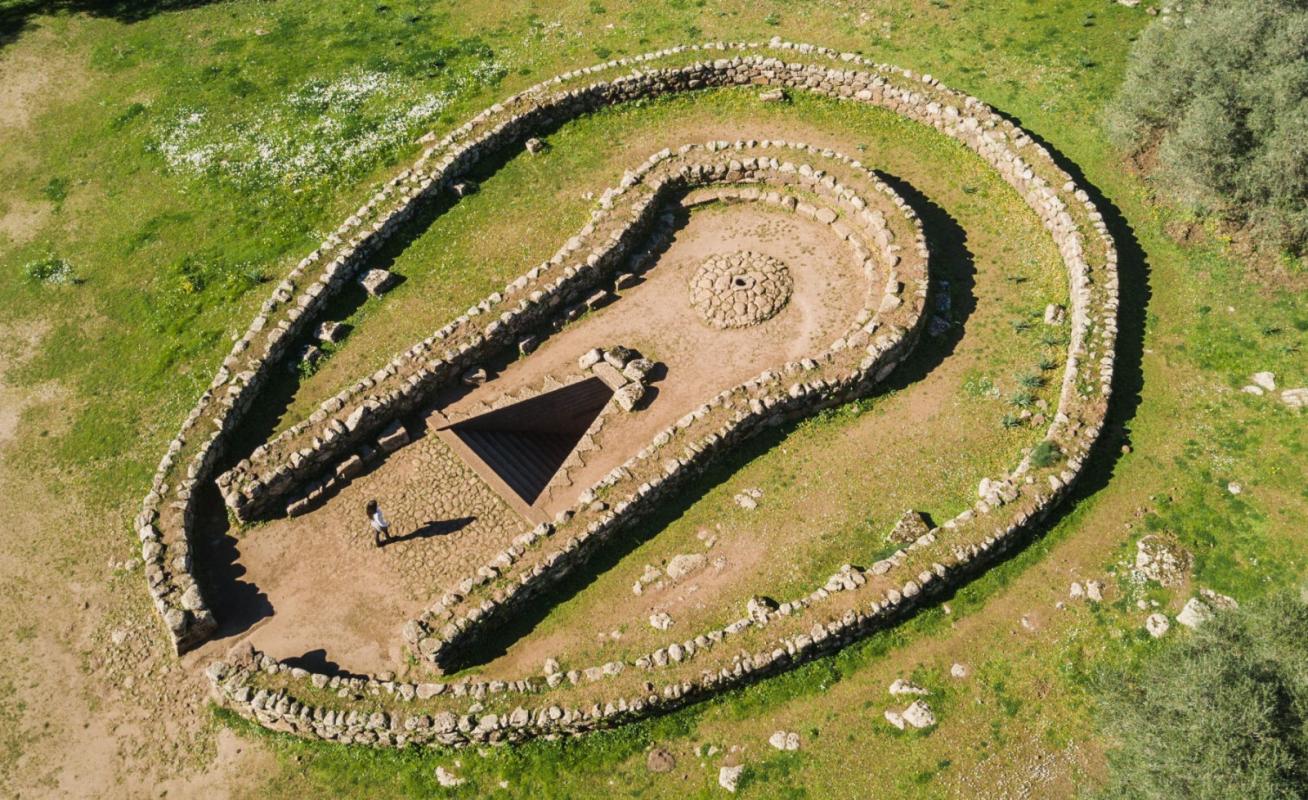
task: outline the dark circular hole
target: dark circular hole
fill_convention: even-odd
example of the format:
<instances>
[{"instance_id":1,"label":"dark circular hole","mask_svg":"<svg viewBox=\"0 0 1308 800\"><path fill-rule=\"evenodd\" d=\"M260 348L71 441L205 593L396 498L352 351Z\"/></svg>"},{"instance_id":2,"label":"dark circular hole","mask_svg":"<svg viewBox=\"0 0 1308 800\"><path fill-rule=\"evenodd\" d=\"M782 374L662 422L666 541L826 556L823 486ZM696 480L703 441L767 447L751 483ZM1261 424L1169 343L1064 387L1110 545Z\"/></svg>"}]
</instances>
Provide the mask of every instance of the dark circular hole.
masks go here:
<instances>
[{"instance_id":1,"label":"dark circular hole","mask_svg":"<svg viewBox=\"0 0 1308 800\"><path fill-rule=\"evenodd\" d=\"M742 287L746 286L747 282L744 277L736 277L733 281L734 285L738 287Z\"/></svg>"}]
</instances>

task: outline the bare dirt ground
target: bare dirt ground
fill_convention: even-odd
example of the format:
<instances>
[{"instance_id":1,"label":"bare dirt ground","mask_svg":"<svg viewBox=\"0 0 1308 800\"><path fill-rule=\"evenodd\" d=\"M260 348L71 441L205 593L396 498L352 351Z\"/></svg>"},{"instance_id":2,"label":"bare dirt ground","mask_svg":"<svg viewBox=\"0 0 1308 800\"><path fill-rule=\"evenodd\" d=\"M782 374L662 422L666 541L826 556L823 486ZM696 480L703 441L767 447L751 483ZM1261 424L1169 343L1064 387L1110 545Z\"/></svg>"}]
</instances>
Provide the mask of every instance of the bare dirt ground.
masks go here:
<instances>
[{"instance_id":1,"label":"bare dirt ground","mask_svg":"<svg viewBox=\"0 0 1308 800\"><path fill-rule=\"evenodd\" d=\"M352 482L339 494L306 515L275 520L247 531L238 541L234 601L215 600L226 634L201 650L201 656L219 654L246 637L260 649L281 658L300 658L319 668L329 663L349 672L396 670L402 663L400 626L451 586L504 549L527 525L436 437L428 436L394 454L382 467ZM363 510L368 499L377 499L391 525L392 538L377 546Z\"/></svg>"},{"instance_id":2,"label":"bare dirt ground","mask_svg":"<svg viewBox=\"0 0 1308 800\"><path fill-rule=\"evenodd\" d=\"M201 700L206 688L192 665L180 663L164 647L153 609L143 599L139 566L121 530L123 520L85 514L85 503L74 489L37 482L14 456L14 438L38 425L44 429L68 399L59 385L12 388L4 378L34 353L49 326L37 324L20 329L3 328L0 338L10 345L0 350L0 497L5 498L5 524L0 527L0 746L0 796L17 798L186 797L224 798L237 795L256 782L259 768L271 764L271 756L226 730L214 735L214 723Z\"/></svg>"}]
</instances>

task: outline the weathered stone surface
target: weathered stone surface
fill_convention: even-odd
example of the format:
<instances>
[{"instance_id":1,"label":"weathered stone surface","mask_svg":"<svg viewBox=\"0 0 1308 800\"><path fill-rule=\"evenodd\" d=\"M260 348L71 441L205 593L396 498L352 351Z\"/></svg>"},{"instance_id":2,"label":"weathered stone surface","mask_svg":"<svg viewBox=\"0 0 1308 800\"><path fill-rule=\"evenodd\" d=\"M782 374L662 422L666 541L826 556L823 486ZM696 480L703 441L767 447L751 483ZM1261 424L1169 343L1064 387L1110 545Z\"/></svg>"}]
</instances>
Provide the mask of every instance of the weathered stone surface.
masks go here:
<instances>
[{"instance_id":1,"label":"weathered stone surface","mask_svg":"<svg viewBox=\"0 0 1308 800\"><path fill-rule=\"evenodd\" d=\"M668 577L675 581L679 581L692 573L701 569L707 564L707 556L697 553L690 554L678 554L670 559L665 570Z\"/></svg>"},{"instance_id":2,"label":"weathered stone surface","mask_svg":"<svg viewBox=\"0 0 1308 800\"><path fill-rule=\"evenodd\" d=\"M383 294L391 288L398 282L398 278L388 270L370 269L360 278L359 283L366 292L373 297L377 297Z\"/></svg>"},{"instance_id":3,"label":"weathered stone surface","mask_svg":"<svg viewBox=\"0 0 1308 800\"><path fill-rule=\"evenodd\" d=\"M901 714L905 723L919 729L926 728L936 724L936 719L932 711L925 701L917 700L908 706Z\"/></svg>"},{"instance_id":4,"label":"weathered stone surface","mask_svg":"<svg viewBox=\"0 0 1308 800\"><path fill-rule=\"evenodd\" d=\"M658 611L650 616L649 620L652 627L658 630L667 630L673 624L673 620L666 612Z\"/></svg>"},{"instance_id":5,"label":"weathered stone surface","mask_svg":"<svg viewBox=\"0 0 1308 800\"><path fill-rule=\"evenodd\" d=\"M897 679L890 684L888 689L889 693L894 696L913 695L924 696L929 693L926 689L912 682L901 679Z\"/></svg>"},{"instance_id":6,"label":"weathered stone surface","mask_svg":"<svg viewBox=\"0 0 1308 800\"><path fill-rule=\"evenodd\" d=\"M323 322L318 325L315 331L315 338L322 342L331 343L339 342L344 336L346 331L345 326L335 321L328 320Z\"/></svg>"},{"instance_id":7,"label":"weathered stone surface","mask_svg":"<svg viewBox=\"0 0 1308 800\"><path fill-rule=\"evenodd\" d=\"M365 467L363 460L359 455L355 454L338 464L335 471L338 478L345 480L351 480L364 473Z\"/></svg>"},{"instance_id":8,"label":"weathered stone surface","mask_svg":"<svg viewBox=\"0 0 1308 800\"><path fill-rule=\"evenodd\" d=\"M733 766L720 766L718 780L720 786L727 791L733 793L737 791L738 783L743 772L743 765L737 765Z\"/></svg>"},{"instance_id":9,"label":"weathered stone surface","mask_svg":"<svg viewBox=\"0 0 1308 800\"><path fill-rule=\"evenodd\" d=\"M618 388L614 394L614 400L624 412L634 412L646 394L646 390L643 384L635 382L629 382Z\"/></svg>"},{"instance_id":10,"label":"weathered stone surface","mask_svg":"<svg viewBox=\"0 0 1308 800\"><path fill-rule=\"evenodd\" d=\"M646 763L648 771L661 774L670 772L676 767L676 761L673 755L665 748L657 747L650 750L647 756Z\"/></svg>"},{"instance_id":11,"label":"weathered stone surface","mask_svg":"<svg viewBox=\"0 0 1308 800\"><path fill-rule=\"evenodd\" d=\"M1144 579L1157 582L1164 586L1176 586L1186 579L1193 563L1193 556L1172 537L1165 537L1151 534L1141 538L1137 543L1134 572Z\"/></svg>"},{"instance_id":12,"label":"weathered stone surface","mask_svg":"<svg viewBox=\"0 0 1308 800\"><path fill-rule=\"evenodd\" d=\"M911 509L905 511L887 536L888 541L900 544L910 544L930 532L930 526L920 512Z\"/></svg>"},{"instance_id":13,"label":"weathered stone surface","mask_svg":"<svg viewBox=\"0 0 1308 800\"><path fill-rule=\"evenodd\" d=\"M764 322L779 313L789 301L794 285L786 265L773 258L750 250L726 255L710 255L690 281L690 300L705 322L713 327L723 329L749 327Z\"/></svg>"},{"instance_id":14,"label":"weathered stone surface","mask_svg":"<svg viewBox=\"0 0 1308 800\"><path fill-rule=\"evenodd\" d=\"M1154 638L1159 638L1165 635L1170 628L1170 623L1167 616L1161 613L1152 613L1146 618L1145 626L1148 633Z\"/></svg>"},{"instance_id":15,"label":"weathered stone surface","mask_svg":"<svg viewBox=\"0 0 1308 800\"><path fill-rule=\"evenodd\" d=\"M387 427L378 437L378 445L386 452L393 452L409 442L410 438L408 431L398 420Z\"/></svg>"},{"instance_id":16,"label":"weathered stone surface","mask_svg":"<svg viewBox=\"0 0 1308 800\"><path fill-rule=\"evenodd\" d=\"M1198 597L1192 597L1184 606L1176 618L1178 623L1192 629L1196 628L1213 617L1213 610Z\"/></svg>"},{"instance_id":17,"label":"weathered stone surface","mask_svg":"<svg viewBox=\"0 0 1308 800\"><path fill-rule=\"evenodd\" d=\"M485 383L488 379L487 371L483 368L475 368L464 373L461 379L462 383L469 386L479 386Z\"/></svg>"}]
</instances>

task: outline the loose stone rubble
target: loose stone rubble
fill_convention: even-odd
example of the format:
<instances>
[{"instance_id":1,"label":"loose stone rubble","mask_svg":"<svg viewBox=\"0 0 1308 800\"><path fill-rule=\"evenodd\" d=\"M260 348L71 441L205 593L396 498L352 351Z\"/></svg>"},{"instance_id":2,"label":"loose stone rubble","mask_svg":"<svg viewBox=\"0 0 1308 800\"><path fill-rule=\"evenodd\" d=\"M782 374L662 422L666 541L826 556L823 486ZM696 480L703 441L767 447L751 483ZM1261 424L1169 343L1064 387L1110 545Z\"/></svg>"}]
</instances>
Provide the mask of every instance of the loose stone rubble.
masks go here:
<instances>
[{"instance_id":1,"label":"loose stone rubble","mask_svg":"<svg viewBox=\"0 0 1308 800\"><path fill-rule=\"evenodd\" d=\"M1176 542L1174 538L1150 534L1140 539L1137 543L1134 572L1141 579L1154 581L1164 586L1175 586L1185 581L1193 565L1193 556Z\"/></svg>"},{"instance_id":2,"label":"loose stone rubble","mask_svg":"<svg viewBox=\"0 0 1308 800\"><path fill-rule=\"evenodd\" d=\"M477 188L465 175L479 159L529 138L529 133L610 104L709 87L754 84L820 94L889 109L963 142L1013 186L1046 225L1069 271L1068 356L1058 405L1047 434L1065 457L1055 466L1037 468L1024 459L1008 474L987 476L974 506L865 570L848 565L809 594L754 609L738 620L635 659L514 681L402 684L386 676L343 678L292 668L261 653L243 653L208 668L216 701L267 727L340 742L387 746L492 743L583 732L648 716L791 667L881 628L1020 545L1027 530L1068 493L1102 427L1113 375L1117 300L1116 253L1099 210L1041 144L979 100L950 91L931 78L818 47L775 40L765 44L715 44L673 48L567 73L497 104L434 144L413 167L396 176L280 283L219 370L162 460L137 522L150 591L179 652L207 640L218 624L192 575L190 548L199 484L212 480L231 433L271 374L308 332L325 305L426 200L446 192L460 198ZM925 326L927 244L913 209L857 161L829 150L794 143L738 141L660 151L603 195L591 224L550 259L351 387L216 478L225 500L240 521L287 509L300 493L369 447L400 417L418 408L440 388L483 370L489 356L518 344L564 310L588 304L638 259L669 198L763 202L820 221L864 258L868 278L881 282L870 306L827 351L770 371L712 399L587 493L578 507L521 535L511 549L403 629L414 651L434 664L474 644L484 630L576 569L613 531L643 515L750 433L863 395L902 362ZM632 669L649 676L645 691L579 702L573 687L602 686ZM929 707L920 699L899 715L901 724L934 725ZM723 767L719 782L733 791L741 767ZM552 702L552 691L574 701Z\"/></svg>"}]
</instances>

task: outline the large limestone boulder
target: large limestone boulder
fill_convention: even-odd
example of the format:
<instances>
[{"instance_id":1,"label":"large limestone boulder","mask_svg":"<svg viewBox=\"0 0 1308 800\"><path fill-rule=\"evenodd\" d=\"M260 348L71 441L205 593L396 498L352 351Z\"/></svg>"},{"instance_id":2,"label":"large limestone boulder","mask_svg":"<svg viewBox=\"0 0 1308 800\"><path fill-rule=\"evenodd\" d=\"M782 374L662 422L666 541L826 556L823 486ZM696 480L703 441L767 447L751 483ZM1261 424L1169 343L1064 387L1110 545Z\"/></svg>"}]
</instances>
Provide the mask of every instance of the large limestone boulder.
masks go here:
<instances>
[{"instance_id":1,"label":"large limestone boulder","mask_svg":"<svg viewBox=\"0 0 1308 800\"><path fill-rule=\"evenodd\" d=\"M732 793L736 793L739 780L743 771L743 765L737 765L733 766L722 766L719 771L719 777L718 781L720 786L727 791Z\"/></svg>"},{"instance_id":2,"label":"large limestone boulder","mask_svg":"<svg viewBox=\"0 0 1308 800\"><path fill-rule=\"evenodd\" d=\"M922 700L918 700L909 705L901 714L905 723L919 729L927 728L936 724L936 718L927 703Z\"/></svg>"}]
</instances>

